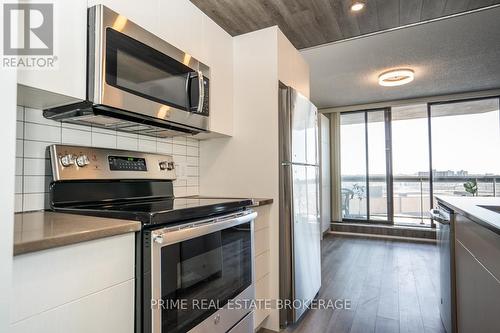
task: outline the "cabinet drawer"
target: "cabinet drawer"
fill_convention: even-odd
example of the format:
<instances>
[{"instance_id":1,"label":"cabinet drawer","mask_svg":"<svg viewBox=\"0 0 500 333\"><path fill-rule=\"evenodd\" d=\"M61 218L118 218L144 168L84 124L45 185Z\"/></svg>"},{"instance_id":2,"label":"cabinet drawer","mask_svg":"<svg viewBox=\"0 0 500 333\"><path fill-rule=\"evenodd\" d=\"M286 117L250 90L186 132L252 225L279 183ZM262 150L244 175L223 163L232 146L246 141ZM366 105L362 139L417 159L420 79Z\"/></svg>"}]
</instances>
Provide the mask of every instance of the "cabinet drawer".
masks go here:
<instances>
[{"instance_id":1,"label":"cabinet drawer","mask_svg":"<svg viewBox=\"0 0 500 333\"><path fill-rule=\"evenodd\" d=\"M15 256L13 263L13 290L10 322L14 323L31 316L48 310L134 278L135 233L127 234L36 252Z\"/></svg>"},{"instance_id":2,"label":"cabinet drawer","mask_svg":"<svg viewBox=\"0 0 500 333\"><path fill-rule=\"evenodd\" d=\"M457 304L457 324L459 333L479 332L490 333L499 332L500 326L500 319L498 315L498 301L500 298L500 284L469 252L459 241L456 245L456 270Z\"/></svg>"},{"instance_id":3,"label":"cabinet drawer","mask_svg":"<svg viewBox=\"0 0 500 333\"><path fill-rule=\"evenodd\" d=\"M95 333L108 333L112 332L129 333L134 333L134 280L128 281L55 308L36 315L21 321L11 326L11 333L31 333L35 332L40 333L86 333L90 332Z\"/></svg>"},{"instance_id":4,"label":"cabinet drawer","mask_svg":"<svg viewBox=\"0 0 500 333\"><path fill-rule=\"evenodd\" d=\"M498 279L500 280L500 235L499 235L484 227L459 214L456 214L455 221L456 237L473 255L482 264Z\"/></svg>"}]
</instances>

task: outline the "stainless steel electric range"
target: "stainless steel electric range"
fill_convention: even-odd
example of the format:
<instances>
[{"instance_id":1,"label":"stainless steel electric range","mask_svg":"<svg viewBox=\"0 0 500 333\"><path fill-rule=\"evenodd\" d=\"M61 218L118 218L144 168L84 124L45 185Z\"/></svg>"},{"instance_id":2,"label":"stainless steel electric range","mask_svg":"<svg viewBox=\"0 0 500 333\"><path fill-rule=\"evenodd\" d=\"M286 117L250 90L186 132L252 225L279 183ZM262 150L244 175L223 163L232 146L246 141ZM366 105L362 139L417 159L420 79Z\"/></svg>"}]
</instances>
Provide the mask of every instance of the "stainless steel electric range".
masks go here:
<instances>
[{"instance_id":1,"label":"stainless steel electric range","mask_svg":"<svg viewBox=\"0 0 500 333\"><path fill-rule=\"evenodd\" d=\"M49 148L54 179L50 186L50 204L52 209L61 212L141 221L143 226L136 238L136 332L244 332L253 333L253 315L248 300L254 299L253 240L253 221L257 214L251 209L252 199L211 199L175 198L173 194L173 181L175 177L175 165L172 156L129 151L76 146L54 145Z\"/></svg>"}]
</instances>

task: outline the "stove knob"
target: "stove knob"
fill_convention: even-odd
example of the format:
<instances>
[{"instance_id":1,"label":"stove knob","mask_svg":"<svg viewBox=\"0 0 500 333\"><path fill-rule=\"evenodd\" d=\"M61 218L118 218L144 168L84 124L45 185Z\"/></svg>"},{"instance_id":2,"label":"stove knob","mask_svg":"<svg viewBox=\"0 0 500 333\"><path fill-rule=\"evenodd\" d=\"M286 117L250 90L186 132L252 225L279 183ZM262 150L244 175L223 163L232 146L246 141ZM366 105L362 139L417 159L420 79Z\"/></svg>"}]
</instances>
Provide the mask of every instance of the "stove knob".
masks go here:
<instances>
[{"instance_id":1,"label":"stove knob","mask_svg":"<svg viewBox=\"0 0 500 333\"><path fill-rule=\"evenodd\" d=\"M161 161L159 164L160 170L166 170L168 167L168 163L165 161Z\"/></svg>"},{"instance_id":2,"label":"stove knob","mask_svg":"<svg viewBox=\"0 0 500 333\"><path fill-rule=\"evenodd\" d=\"M90 163L88 157L85 155L80 155L76 160L76 164L80 167L84 167Z\"/></svg>"},{"instance_id":3,"label":"stove knob","mask_svg":"<svg viewBox=\"0 0 500 333\"><path fill-rule=\"evenodd\" d=\"M60 161L62 165L62 166L67 167L73 164L74 164L74 160L72 155L70 154L68 154L60 157Z\"/></svg>"},{"instance_id":4,"label":"stove knob","mask_svg":"<svg viewBox=\"0 0 500 333\"><path fill-rule=\"evenodd\" d=\"M156 235L158 236L154 236L153 239L154 242L160 244L162 244L164 240L162 235Z\"/></svg>"},{"instance_id":5,"label":"stove knob","mask_svg":"<svg viewBox=\"0 0 500 333\"><path fill-rule=\"evenodd\" d=\"M167 170L173 170L174 168L174 162L168 162L167 165Z\"/></svg>"}]
</instances>

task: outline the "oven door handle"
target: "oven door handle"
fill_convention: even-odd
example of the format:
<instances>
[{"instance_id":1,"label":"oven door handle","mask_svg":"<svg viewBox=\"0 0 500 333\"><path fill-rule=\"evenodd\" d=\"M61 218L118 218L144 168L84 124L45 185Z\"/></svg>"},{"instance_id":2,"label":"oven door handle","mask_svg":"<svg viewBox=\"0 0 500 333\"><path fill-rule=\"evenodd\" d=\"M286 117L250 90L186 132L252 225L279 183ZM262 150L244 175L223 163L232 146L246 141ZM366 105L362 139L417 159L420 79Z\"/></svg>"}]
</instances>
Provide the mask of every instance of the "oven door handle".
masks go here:
<instances>
[{"instance_id":1,"label":"oven door handle","mask_svg":"<svg viewBox=\"0 0 500 333\"><path fill-rule=\"evenodd\" d=\"M165 228L153 231L151 234L155 246L163 247L208 234L247 223L253 220L257 217L257 212L251 211L250 213L242 214L241 213L224 216L212 219L202 220L194 223L190 223L182 226L171 228Z\"/></svg>"}]
</instances>

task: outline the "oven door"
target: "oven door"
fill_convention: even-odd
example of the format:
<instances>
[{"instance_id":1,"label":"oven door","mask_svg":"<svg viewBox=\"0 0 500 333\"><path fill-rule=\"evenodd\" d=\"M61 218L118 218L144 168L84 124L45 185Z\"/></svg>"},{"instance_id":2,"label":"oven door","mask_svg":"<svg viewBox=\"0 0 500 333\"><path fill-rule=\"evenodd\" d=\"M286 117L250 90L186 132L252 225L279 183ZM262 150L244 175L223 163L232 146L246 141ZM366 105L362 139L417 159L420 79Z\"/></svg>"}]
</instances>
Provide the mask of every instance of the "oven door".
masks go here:
<instances>
[{"instance_id":1,"label":"oven door","mask_svg":"<svg viewBox=\"0 0 500 333\"><path fill-rule=\"evenodd\" d=\"M157 230L150 233L153 241L151 262L152 274L152 293L151 308L153 333L196 332L226 332L234 326L251 311L251 304L237 301L238 300L254 300L253 271L253 221L258 213L249 211L201 221L180 227Z\"/></svg>"},{"instance_id":2,"label":"oven door","mask_svg":"<svg viewBox=\"0 0 500 333\"><path fill-rule=\"evenodd\" d=\"M209 81L207 77L208 67L144 29L104 6L98 5L89 9L89 38L88 99L96 105L123 110L204 130L208 130L208 91Z\"/></svg>"}]
</instances>

